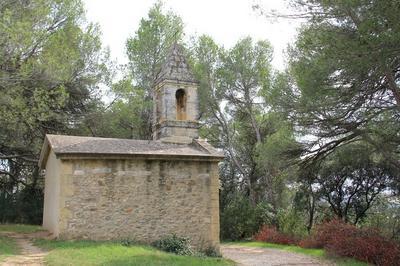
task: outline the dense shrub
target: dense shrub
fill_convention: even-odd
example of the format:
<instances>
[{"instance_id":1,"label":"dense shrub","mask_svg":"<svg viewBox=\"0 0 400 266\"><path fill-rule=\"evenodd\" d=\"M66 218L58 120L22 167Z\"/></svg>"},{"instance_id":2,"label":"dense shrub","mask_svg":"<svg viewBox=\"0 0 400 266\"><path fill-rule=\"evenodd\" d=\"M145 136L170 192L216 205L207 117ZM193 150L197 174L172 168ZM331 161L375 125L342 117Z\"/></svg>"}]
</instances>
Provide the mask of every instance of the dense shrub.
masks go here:
<instances>
[{"instance_id":1,"label":"dense shrub","mask_svg":"<svg viewBox=\"0 0 400 266\"><path fill-rule=\"evenodd\" d=\"M355 228L355 227L349 224L344 223L339 220L331 220L333 221L326 222L316 226L311 237L310 237L299 242L299 246L307 248L326 248L332 241L335 237L351 235Z\"/></svg>"},{"instance_id":2,"label":"dense shrub","mask_svg":"<svg viewBox=\"0 0 400 266\"><path fill-rule=\"evenodd\" d=\"M253 236L253 239L257 241L267 242L272 243L289 245L296 244L297 241L293 238L285 234L281 233L274 227L264 225L258 232L258 233Z\"/></svg>"},{"instance_id":3,"label":"dense shrub","mask_svg":"<svg viewBox=\"0 0 400 266\"><path fill-rule=\"evenodd\" d=\"M302 247L303 248L322 248L324 247L320 244L322 243L318 241L313 237L308 237L303 239L298 242L298 246Z\"/></svg>"},{"instance_id":4,"label":"dense shrub","mask_svg":"<svg viewBox=\"0 0 400 266\"><path fill-rule=\"evenodd\" d=\"M220 219L221 217L221 238L225 240L238 240L246 238L249 238L256 233L263 224L270 223L273 216L270 205L264 202L259 203L255 206L253 206L248 198L239 193L229 195L229 200L227 200L227 204L221 208Z\"/></svg>"},{"instance_id":5,"label":"dense shrub","mask_svg":"<svg viewBox=\"0 0 400 266\"><path fill-rule=\"evenodd\" d=\"M324 248L328 253L340 256L352 257L362 261L384 266L395 265L400 265L400 247L396 242L389 240L382 236L379 231L371 228L360 229L355 226L336 220L334 220L317 226L316 229L310 238L300 241L299 246L307 248Z\"/></svg>"},{"instance_id":6,"label":"dense shrub","mask_svg":"<svg viewBox=\"0 0 400 266\"><path fill-rule=\"evenodd\" d=\"M277 227L279 232L283 233L285 235L292 236L297 239L305 238L308 234L307 229L304 223L303 219L298 219L303 215L297 212L293 209L282 209L280 210L279 210L276 217L277 222L276 220Z\"/></svg>"},{"instance_id":7,"label":"dense shrub","mask_svg":"<svg viewBox=\"0 0 400 266\"><path fill-rule=\"evenodd\" d=\"M210 246L208 247L202 251L203 254L208 257L222 257L221 253L216 248L212 246Z\"/></svg>"},{"instance_id":8,"label":"dense shrub","mask_svg":"<svg viewBox=\"0 0 400 266\"><path fill-rule=\"evenodd\" d=\"M22 190L16 191L12 194L7 193L0 190L0 223L11 223L32 224L36 224L38 225L42 223L43 205L43 191L39 188L34 188L30 186L26 186Z\"/></svg>"},{"instance_id":9,"label":"dense shrub","mask_svg":"<svg viewBox=\"0 0 400 266\"><path fill-rule=\"evenodd\" d=\"M194 253L190 245L190 242L188 238L184 237L180 237L174 234L154 242L153 245L154 246L160 250L181 255L193 255Z\"/></svg>"},{"instance_id":10,"label":"dense shrub","mask_svg":"<svg viewBox=\"0 0 400 266\"><path fill-rule=\"evenodd\" d=\"M120 242L121 245L124 246L128 247L131 246L140 244L140 242L134 239L126 238L127 239L122 239Z\"/></svg>"}]
</instances>

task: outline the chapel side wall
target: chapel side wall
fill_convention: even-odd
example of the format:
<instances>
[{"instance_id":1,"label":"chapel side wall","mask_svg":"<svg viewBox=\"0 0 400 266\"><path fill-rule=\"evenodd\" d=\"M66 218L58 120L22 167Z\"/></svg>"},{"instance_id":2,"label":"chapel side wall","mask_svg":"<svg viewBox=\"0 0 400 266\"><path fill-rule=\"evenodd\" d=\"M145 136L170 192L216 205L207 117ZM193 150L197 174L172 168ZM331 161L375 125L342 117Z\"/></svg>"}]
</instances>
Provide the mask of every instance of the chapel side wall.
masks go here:
<instances>
[{"instance_id":1,"label":"chapel side wall","mask_svg":"<svg viewBox=\"0 0 400 266\"><path fill-rule=\"evenodd\" d=\"M212 164L211 162L211 187L210 185L211 193L210 197L211 211L211 219L210 234L210 238L212 242L211 246L215 247L215 248L219 249L220 239L220 228L219 205L219 190L220 186L219 177L219 167L217 162L213 162Z\"/></svg>"},{"instance_id":2,"label":"chapel side wall","mask_svg":"<svg viewBox=\"0 0 400 266\"><path fill-rule=\"evenodd\" d=\"M62 190L61 197L60 237L67 239L90 239L99 240L122 239L130 238L141 242L150 243L172 233L190 238L194 248L201 249L211 246L219 248L218 177L218 169L217 162L146 160L142 159L123 160L63 160Z\"/></svg>"},{"instance_id":3,"label":"chapel side wall","mask_svg":"<svg viewBox=\"0 0 400 266\"><path fill-rule=\"evenodd\" d=\"M61 164L59 159L57 159L53 151L51 150L48 157L46 166L45 181L44 201L43 220L43 227L47 230L55 235L58 235L59 204L60 184L60 169Z\"/></svg>"}]
</instances>

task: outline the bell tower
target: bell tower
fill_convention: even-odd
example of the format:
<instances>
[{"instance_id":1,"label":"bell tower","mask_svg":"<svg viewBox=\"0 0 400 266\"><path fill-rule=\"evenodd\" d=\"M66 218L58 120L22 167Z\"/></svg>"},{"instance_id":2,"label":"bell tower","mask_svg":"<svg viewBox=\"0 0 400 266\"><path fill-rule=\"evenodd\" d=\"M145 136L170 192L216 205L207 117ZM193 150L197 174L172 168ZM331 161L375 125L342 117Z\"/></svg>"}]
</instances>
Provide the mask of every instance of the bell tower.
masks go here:
<instances>
[{"instance_id":1,"label":"bell tower","mask_svg":"<svg viewBox=\"0 0 400 266\"><path fill-rule=\"evenodd\" d=\"M198 138L198 129L199 125L198 120L199 113L198 92L198 82L196 81L184 55L183 47L176 43L173 44L165 61L161 68L160 73L154 85L153 100L154 107L153 112L153 139L165 142L180 143L191 143L193 139Z\"/></svg>"}]
</instances>

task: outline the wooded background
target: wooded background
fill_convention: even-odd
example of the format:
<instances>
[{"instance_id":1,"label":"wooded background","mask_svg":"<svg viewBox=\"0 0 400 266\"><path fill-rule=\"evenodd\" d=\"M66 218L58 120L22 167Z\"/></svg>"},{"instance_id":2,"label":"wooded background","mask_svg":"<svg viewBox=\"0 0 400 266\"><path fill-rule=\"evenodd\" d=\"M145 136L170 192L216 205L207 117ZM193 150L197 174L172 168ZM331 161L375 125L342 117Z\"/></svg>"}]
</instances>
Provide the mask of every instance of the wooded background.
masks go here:
<instances>
[{"instance_id":1,"label":"wooded background","mask_svg":"<svg viewBox=\"0 0 400 266\"><path fill-rule=\"evenodd\" d=\"M400 132L400 6L398 1L362 0L337 1L309 0L292 0L289 14L279 14L254 6L255 14L280 19L301 19L305 21L296 40L287 50L287 70L278 71L271 66L273 50L268 40L256 41L249 37L240 40L229 49L218 44L209 36L203 35L186 38L182 19L174 13L165 11L161 2L156 3L140 22L138 29L126 42L128 65L118 66L110 59L109 51L102 46L99 26L86 20L84 7L80 0L1 0L0 5L0 222L40 224L42 219L43 191L43 175L36 166L45 134L60 134L145 139L151 139L152 103L152 87L168 48L176 41L184 45L192 68L200 84L201 136L225 152L226 158L220 166L221 237L225 239L239 239L252 236L263 224L276 226L281 232L296 236L309 234L315 224L335 217L353 224L378 227L389 237L399 240L400 236Z\"/></svg>"}]
</instances>

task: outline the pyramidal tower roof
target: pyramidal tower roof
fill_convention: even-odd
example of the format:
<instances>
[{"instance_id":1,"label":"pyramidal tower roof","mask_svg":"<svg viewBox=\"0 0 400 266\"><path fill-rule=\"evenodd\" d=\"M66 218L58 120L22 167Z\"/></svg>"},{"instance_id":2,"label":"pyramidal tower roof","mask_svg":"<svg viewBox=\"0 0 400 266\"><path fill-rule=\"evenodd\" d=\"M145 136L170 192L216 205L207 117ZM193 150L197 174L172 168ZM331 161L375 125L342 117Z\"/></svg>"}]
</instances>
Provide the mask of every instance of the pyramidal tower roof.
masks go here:
<instances>
[{"instance_id":1,"label":"pyramidal tower roof","mask_svg":"<svg viewBox=\"0 0 400 266\"><path fill-rule=\"evenodd\" d=\"M156 80L156 84L164 80L174 80L178 81L187 82L197 83L197 81L194 77L193 73L190 68L188 64L184 53L184 49L182 46L175 42L171 47L165 61L161 67L161 69L157 79Z\"/></svg>"}]
</instances>

